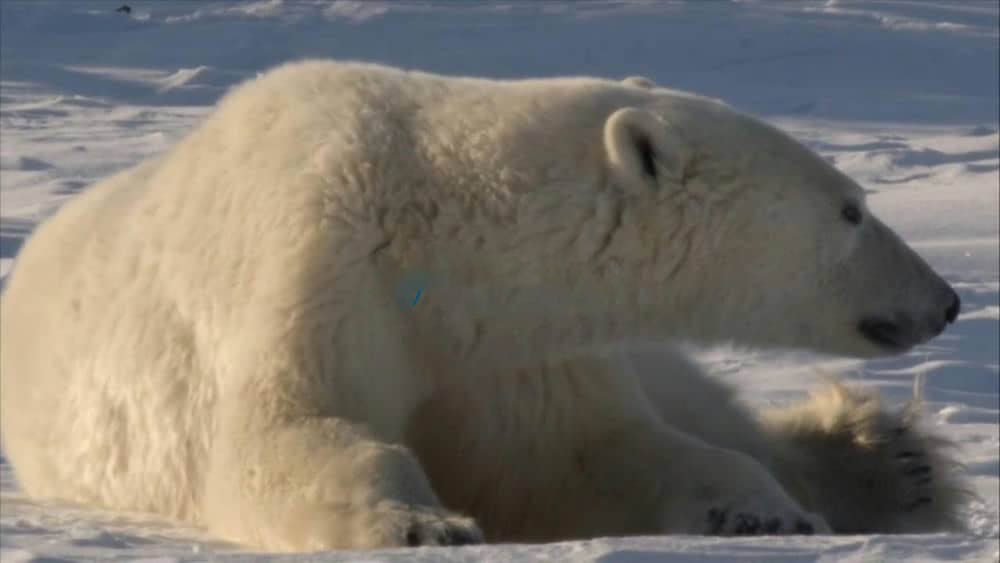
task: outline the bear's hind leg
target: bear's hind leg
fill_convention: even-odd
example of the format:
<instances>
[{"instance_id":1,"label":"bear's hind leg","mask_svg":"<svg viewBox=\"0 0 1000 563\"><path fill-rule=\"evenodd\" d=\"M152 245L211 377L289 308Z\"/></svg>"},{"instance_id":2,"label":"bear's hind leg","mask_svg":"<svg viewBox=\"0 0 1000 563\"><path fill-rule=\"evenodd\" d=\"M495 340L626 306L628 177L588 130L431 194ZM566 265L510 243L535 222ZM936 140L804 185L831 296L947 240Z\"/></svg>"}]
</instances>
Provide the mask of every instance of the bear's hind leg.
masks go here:
<instances>
[{"instance_id":1,"label":"bear's hind leg","mask_svg":"<svg viewBox=\"0 0 1000 563\"><path fill-rule=\"evenodd\" d=\"M832 383L815 391L807 402L763 412L762 420L776 440L780 452L776 470L785 486L808 509L822 514L836 533L916 533L960 528L960 508L971 496L962 486L956 471L957 465L948 455L949 443L920 429L918 404L912 403L900 411L891 411L880 406L876 393Z\"/></svg>"}]
</instances>

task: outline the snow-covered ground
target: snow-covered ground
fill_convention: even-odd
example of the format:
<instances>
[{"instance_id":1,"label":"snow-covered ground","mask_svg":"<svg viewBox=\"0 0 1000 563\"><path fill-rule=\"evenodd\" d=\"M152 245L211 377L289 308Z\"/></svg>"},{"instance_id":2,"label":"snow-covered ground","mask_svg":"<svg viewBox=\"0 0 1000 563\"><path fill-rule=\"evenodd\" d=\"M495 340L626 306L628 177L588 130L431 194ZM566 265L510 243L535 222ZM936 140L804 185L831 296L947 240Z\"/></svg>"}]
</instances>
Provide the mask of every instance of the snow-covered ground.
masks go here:
<instances>
[{"instance_id":1,"label":"snow-covered ground","mask_svg":"<svg viewBox=\"0 0 1000 563\"><path fill-rule=\"evenodd\" d=\"M690 561L997 561L1000 454L1000 276L998 272L998 63L1000 12L996 0L871 0L779 3L759 1L433 2L266 1L237 3L130 0L131 14L114 13L121 1L67 0L1 1L0 12L0 277L6 276L25 236L67 199L96 180L168 147L202 117L229 85L281 61L310 56L371 60L444 73L510 77L583 74L618 78L642 73L662 84L718 97L777 123L824 155L870 190L872 206L958 288L964 303L964 315L943 337L902 357L865 363L785 354L708 350L701 355L719 376L746 389L751 403L764 404L791 401L820 379L819 367L877 387L893 405L910 397L915 379L921 380L930 424L955 441L980 501L969 508L969 534L731 539L683 537L611 538L535 546L508 545L297 556L302 560L357 561ZM30 502L20 495L10 466L0 458L0 557L4 561L88 559L254 560L262 557L209 540L195 530L180 529L142 517L128 518Z\"/></svg>"}]
</instances>

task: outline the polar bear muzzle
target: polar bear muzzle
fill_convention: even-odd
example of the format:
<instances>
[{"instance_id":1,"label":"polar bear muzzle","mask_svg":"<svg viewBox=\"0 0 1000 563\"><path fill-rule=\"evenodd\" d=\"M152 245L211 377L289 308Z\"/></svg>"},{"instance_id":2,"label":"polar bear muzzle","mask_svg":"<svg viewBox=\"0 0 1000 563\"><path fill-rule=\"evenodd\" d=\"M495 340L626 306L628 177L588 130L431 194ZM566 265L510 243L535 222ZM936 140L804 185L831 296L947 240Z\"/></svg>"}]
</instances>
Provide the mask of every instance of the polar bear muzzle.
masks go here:
<instances>
[{"instance_id":1,"label":"polar bear muzzle","mask_svg":"<svg viewBox=\"0 0 1000 563\"><path fill-rule=\"evenodd\" d=\"M898 354L938 336L958 318L962 302L952 286L944 279L913 249L877 217L869 215L865 218L850 257L843 263L842 276L836 290L844 298L837 300L840 306L847 306L851 318L846 319L857 335L861 338L869 350L855 350L865 357ZM836 311L830 311L831 316L836 316Z\"/></svg>"},{"instance_id":2,"label":"polar bear muzzle","mask_svg":"<svg viewBox=\"0 0 1000 563\"><path fill-rule=\"evenodd\" d=\"M944 309L944 313L937 319L929 319L922 323L916 321L912 316L904 314L897 315L892 318L882 318L874 317L866 318L858 323L858 330L870 341L890 351L903 351L928 340L940 334L948 324L954 323L960 310L960 299L955 290L951 290L950 304Z\"/></svg>"}]
</instances>

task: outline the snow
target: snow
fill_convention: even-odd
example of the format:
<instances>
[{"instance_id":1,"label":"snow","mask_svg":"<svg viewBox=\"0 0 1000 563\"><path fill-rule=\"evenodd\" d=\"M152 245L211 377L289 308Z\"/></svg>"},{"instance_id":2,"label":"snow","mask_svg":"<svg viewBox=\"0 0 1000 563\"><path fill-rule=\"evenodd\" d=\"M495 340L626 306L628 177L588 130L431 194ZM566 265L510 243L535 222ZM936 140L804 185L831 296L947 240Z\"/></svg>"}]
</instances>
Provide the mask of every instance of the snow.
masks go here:
<instances>
[{"instance_id":1,"label":"snow","mask_svg":"<svg viewBox=\"0 0 1000 563\"><path fill-rule=\"evenodd\" d=\"M241 2L131 1L131 15L113 12L122 2L87 0L2 1L0 9L0 276L6 276L26 235L65 201L98 179L166 149L194 125L229 86L287 59L322 56L375 61L438 72L506 78L555 75L648 76L662 84L718 97L772 121L818 151L867 188L873 208L958 288L964 303L963 316L942 337L903 356L867 362L816 357L808 354L706 350L699 354L713 372L745 389L754 405L776 404L795 399L830 372L877 387L891 405L903 402L917 390L924 396L929 423L958 444L960 458L980 499L970 507L966 534L721 539L696 537L609 538L541 545L507 545L286 556L301 561L600 561L624 563L647 561L1000 561L998 510L1000 458L1000 285L998 242L1000 9L995 1L833 0L823 2L703 1L483 2L276 0ZM212 540L199 531L172 526L143 515L124 516L29 501L19 493L10 465L0 459L0 557L4 561L117 559L157 561L256 561L270 558Z\"/></svg>"}]
</instances>

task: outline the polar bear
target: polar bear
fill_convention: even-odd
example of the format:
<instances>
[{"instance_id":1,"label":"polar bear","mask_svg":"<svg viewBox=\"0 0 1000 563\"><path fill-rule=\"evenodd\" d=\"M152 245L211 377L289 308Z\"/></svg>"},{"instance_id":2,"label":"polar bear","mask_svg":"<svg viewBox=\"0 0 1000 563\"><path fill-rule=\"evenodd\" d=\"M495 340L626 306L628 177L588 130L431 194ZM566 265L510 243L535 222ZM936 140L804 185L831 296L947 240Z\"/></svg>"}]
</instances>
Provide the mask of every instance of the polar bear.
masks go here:
<instances>
[{"instance_id":1,"label":"polar bear","mask_svg":"<svg viewBox=\"0 0 1000 563\"><path fill-rule=\"evenodd\" d=\"M912 414L892 412L862 391L834 384L802 404L763 413L750 412L673 346L680 341L802 348L863 358L900 353L939 334L959 313L957 293L865 207L864 193L855 183L786 135L717 101L658 87L647 79L566 78L507 81L448 77L359 63L307 61L284 65L233 89L206 120L171 150L91 187L38 228L22 249L2 299L2 434L4 447L27 494L115 510L146 511L202 525L219 537L274 552L503 541L540 541L621 534L778 534L925 530L953 524L962 491L941 443L918 428ZM655 368L631 368L614 345L638 339L659 343ZM397 282L414 272L436 281L412 302L397 299Z\"/></svg>"}]
</instances>

